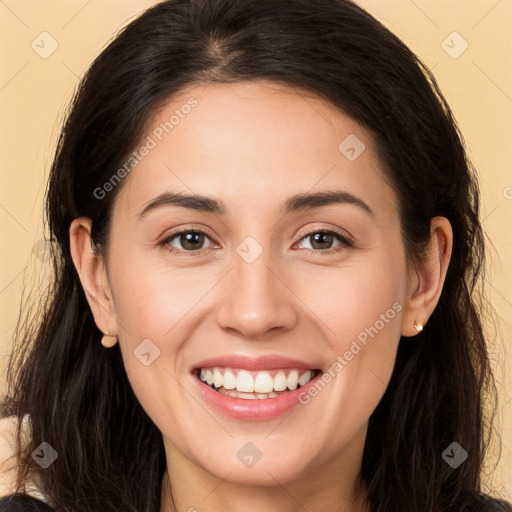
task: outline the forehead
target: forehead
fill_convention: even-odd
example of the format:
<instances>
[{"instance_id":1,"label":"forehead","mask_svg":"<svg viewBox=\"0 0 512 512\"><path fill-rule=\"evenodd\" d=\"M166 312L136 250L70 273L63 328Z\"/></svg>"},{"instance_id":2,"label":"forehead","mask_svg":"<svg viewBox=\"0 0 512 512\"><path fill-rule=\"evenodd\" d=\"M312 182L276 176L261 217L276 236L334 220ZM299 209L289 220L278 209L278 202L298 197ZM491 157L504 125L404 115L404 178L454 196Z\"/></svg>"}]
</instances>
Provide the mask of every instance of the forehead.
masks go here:
<instances>
[{"instance_id":1,"label":"forehead","mask_svg":"<svg viewBox=\"0 0 512 512\"><path fill-rule=\"evenodd\" d=\"M310 191L342 188L357 195L364 195L370 203L395 203L394 194L386 184L368 132L346 115L324 100L282 85L265 82L242 82L233 84L198 84L181 91L153 113L147 122L145 132L139 144L136 164L130 172L118 199L123 209L138 213L145 203L165 191L193 193L222 198L222 202L239 211L280 208L287 197Z\"/></svg>"}]
</instances>

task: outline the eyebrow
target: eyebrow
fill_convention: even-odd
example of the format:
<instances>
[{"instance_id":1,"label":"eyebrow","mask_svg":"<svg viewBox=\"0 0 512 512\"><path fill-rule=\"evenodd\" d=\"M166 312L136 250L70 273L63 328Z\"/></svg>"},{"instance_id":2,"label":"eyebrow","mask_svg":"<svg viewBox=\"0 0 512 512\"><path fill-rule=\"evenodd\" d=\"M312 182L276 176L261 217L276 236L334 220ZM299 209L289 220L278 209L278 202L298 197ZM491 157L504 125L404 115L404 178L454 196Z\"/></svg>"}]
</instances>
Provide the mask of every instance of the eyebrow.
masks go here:
<instances>
[{"instance_id":1,"label":"eyebrow","mask_svg":"<svg viewBox=\"0 0 512 512\"><path fill-rule=\"evenodd\" d=\"M282 211L285 215L293 212L309 210L333 204L349 204L359 207L374 218L374 214L370 207L361 199L350 193L345 191L328 191L324 192L298 194L288 199L283 205ZM139 220L149 212L158 208L165 206L176 206L197 211L225 215L228 210L225 204L221 201L202 195L193 195L178 193L164 192L145 204L144 208L139 212L138 216Z\"/></svg>"}]
</instances>

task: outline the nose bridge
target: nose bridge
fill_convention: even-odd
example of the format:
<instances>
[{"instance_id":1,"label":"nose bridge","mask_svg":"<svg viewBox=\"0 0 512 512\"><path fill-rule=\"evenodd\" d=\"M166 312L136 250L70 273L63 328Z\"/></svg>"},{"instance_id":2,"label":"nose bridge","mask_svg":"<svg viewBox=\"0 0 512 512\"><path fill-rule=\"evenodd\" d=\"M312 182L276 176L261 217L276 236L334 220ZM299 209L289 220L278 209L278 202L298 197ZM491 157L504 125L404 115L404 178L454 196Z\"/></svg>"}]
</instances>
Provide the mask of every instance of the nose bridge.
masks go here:
<instances>
[{"instance_id":1,"label":"nose bridge","mask_svg":"<svg viewBox=\"0 0 512 512\"><path fill-rule=\"evenodd\" d=\"M272 266L272 255L269 248L264 248L254 237L247 237L235 249L233 256L233 269L222 296L222 303L219 309L218 320L220 326L226 329L234 329L238 331L245 337L262 337L268 330L278 327L290 327L296 322L296 314L292 301L292 295L277 276L277 272Z\"/></svg>"}]
</instances>

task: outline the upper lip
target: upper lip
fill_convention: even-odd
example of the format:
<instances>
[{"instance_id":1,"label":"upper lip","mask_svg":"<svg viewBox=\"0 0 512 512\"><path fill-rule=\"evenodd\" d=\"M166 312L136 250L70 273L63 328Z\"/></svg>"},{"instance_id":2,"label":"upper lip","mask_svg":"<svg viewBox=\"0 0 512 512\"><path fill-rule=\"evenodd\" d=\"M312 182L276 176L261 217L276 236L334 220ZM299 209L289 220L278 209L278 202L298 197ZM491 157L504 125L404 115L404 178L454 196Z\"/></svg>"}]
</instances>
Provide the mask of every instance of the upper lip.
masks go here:
<instances>
[{"instance_id":1,"label":"upper lip","mask_svg":"<svg viewBox=\"0 0 512 512\"><path fill-rule=\"evenodd\" d=\"M318 368L306 362L278 355L266 355L253 358L241 355L227 355L208 359L199 362L192 367L192 372L201 368L216 367L223 367L258 371L289 368L306 369L316 369Z\"/></svg>"}]
</instances>

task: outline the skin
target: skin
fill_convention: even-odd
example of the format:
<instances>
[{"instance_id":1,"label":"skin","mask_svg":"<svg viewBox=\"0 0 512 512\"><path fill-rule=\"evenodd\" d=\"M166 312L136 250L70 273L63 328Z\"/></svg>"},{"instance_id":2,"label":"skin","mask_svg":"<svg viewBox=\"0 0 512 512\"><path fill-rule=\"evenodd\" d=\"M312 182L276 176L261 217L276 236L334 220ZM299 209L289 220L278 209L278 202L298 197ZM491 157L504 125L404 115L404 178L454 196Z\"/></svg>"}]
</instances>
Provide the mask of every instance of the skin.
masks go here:
<instances>
[{"instance_id":1,"label":"skin","mask_svg":"<svg viewBox=\"0 0 512 512\"><path fill-rule=\"evenodd\" d=\"M368 422L390 380L400 336L415 336L414 320L426 324L439 299L451 254L452 232L448 220L438 216L431 221L431 245L425 261L412 267L406 263L396 195L386 184L368 132L329 103L281 85L261 81L232 84L198 84L183 91L151 116L143 140L193 96L198 103L125 178L114 206L111 239L106 260L91 251L89 218L77 218L70 227L72 256L99 330L118 336L123 358L134 392L163 435L168 468L164 478L162 512L187 511L364 511L360 495L354 491L354 481L360 469ZM312 401L274 419L259 421L235 420L209 407L191 385L190 367L203 359L228 354L248 355L278 354L311 362L311 367L327 371L366 327L372 326L397 302L402 308ZM224 202L228 211L223 215L189 210L175 206L161 206L139 219L138 214L152 198L166 191L201 194ZM283 215L280 207L295 194L343 189L363 200L374 215L353 204L333 204ZM178 236L164 247L158 244L178 227L200 229L208 233L195 256L169 252L169 247L186 252L186 241ZM160 349L160 356L147 367L132 354L143 339L149 339ZM239 256L235 249L250 235L264 248L262 254L251 264ZM367 146L355 161L349 161L337 146L352 133ZM353 241L353 247L346 246L335 237L318 248L307 234L336 229ZM249 441L263 454L255 465L247 469L236 454ZM320 254L331 248L341 249L331 254ZM169 502L170 485L176 508Z\"/></svg>"}]
</instances>

